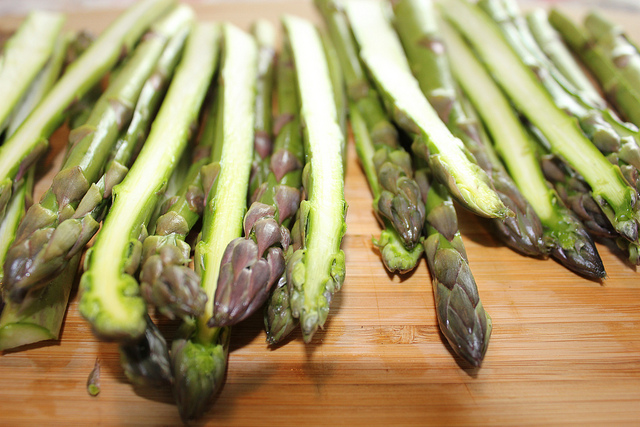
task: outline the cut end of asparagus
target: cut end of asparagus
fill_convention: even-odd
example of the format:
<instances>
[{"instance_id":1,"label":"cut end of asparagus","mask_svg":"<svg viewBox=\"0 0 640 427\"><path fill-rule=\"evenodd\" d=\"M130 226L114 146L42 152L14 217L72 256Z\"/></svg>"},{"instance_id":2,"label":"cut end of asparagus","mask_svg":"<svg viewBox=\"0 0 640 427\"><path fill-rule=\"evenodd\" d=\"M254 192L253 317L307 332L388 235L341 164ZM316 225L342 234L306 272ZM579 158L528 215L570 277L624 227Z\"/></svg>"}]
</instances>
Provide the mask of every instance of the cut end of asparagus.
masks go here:
<instances>
[{"instance_id":1,"label":"cut end of asparagus","mask_svg":"<svg viewBox=\"0 0 640 427\"><path fill-rule=\"evenodd\" d=\"M82 316L90 322L96 335L104 339L122 341L136 339L143 335L147 327L145 317L147 310L145 302L139 295L139 284L132 276L125 274L120 275L118 282L112 289L116 291L117 295L107 296L99 295L103 291L98 287L94 286L97 282L94 277L95 271L88 270L82 277L80 285L82 296L79 305L79 310ZM112 298L120 299L116 304L106 304Z\"/></svg>"},{"instance_id":2,"label":"cut end of asparagus","mask_svg":"<svg viewBox=\"0 0 640 427\"><path fill-rule=\"evenodd\" d=\"M158 386L172 382L172 378L169 353L167 344L161 333L151 319L147 315L147 328L143 336L137 340L124 343L120 345L119 349L121 365L128 379L134 384L148 386Z\"/></svg>"},{"instance_id":3,"label":"cut end of asparagus","mask_svg":"<svg viewBox=\"0 0 640 427\"><path fill-rule=\"evenodd\" d=\"M156 307L159 312L171 319L177 318L195 317L200 316L204 311L207 300L206 294L200 285L200 276L188 267L190 246L173 235L165 236L151 236L144 240L144 252L150 251L154 255L147 256L142 266L140 278L141 285L140 290L141 294L147 303ZM152 251L151 247L160 249ZM164 245L168 240L172 243Z\"/></svg>"},{"instance_id":4,"label":"cut end of asparagus","mask_svg":"<svg viewBox=\"0 0 640 427\"><path fill-rule=\"evenodd\" d=\"M382 231L379 240L373 239L373 244L380 251L382 260L388 271L395 273L404 274L414 269L419 262L424 250L423 246L420 244L416 246L411 250L407 250L401 239L393 229L387 228Z\"/></svg>"},{"instance_id":5,"label":"cut end of asparagus","mask_svg":"<svg viewBox=\"0 0 640 427\"><path fill-rule=\"evenodd\" d=\"M52 334L48 329L41 326L30 323L11 323L0 327L0 351L21 347L21 346L47 340L55 339L58 337Z\"/></svg>"},{"instance_id":6,"label":"cut end of asparagus","mask_svg":"<svg viewBox=\"0 0 640 427\"><path fill-rule=\"evenodd\" d=\"M172 348L172 366L174 379L173 390L181 417L184 422L197 418L204 413L213 397L221 387L225 378L228 347L228 338L222 337L221 344L208 343L204 344L182 339L174 341ZM220 334L229 335L229 330L223 330Z\"/></svg>"},{"instance_id":7,"label":"cut end of asparagus","mask_svg":"<svg viewBox=\"0 0 640 427\"><path fill-rule=\"evenodd\" d=\"M289 298L289 291L286 284L286 277L283 275L273 291L265 307L264 318L264 322L267 338L267 342L272 345L279 343L295 329L298 325L298 319L292 316Z\"/></svg>"}]
</instances>

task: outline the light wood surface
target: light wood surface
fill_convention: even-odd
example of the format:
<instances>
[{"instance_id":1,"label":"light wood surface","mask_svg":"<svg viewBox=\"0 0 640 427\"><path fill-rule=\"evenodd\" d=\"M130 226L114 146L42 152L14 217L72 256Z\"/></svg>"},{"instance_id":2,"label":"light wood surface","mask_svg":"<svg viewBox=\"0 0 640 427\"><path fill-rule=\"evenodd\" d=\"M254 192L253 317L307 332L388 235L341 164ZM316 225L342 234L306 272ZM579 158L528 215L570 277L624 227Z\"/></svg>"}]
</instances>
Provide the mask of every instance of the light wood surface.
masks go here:
<instances>
[{"instance_id":1,"label":"light wood surface","mask_svg":"<svg viewBox=\"0 0 640 427\"><path fill-rule=\"evenodd\" d=\"M482 369L469 369L451 353L438 330L429 275L424 260L416 271L403 277L387 275L370 239L379 229L372 213L370 194L351 142L347 173L348 227L343 246L347 257L347 274L343 289L334 299L326 329L317 333L311 344L305 346L298 331L277 349L266 346L260 313L233 329L226 385L199 424L224 425L426 425L491 425L590 424L611 425L640 423L640 276L609 248L598 246L609 276L602 284L576 276L553 261L525 258L505 248L489 235L483 221L459 209L461 227L470 261L485 308L493 319L494 330ZM76 284L60 341L40 344L0 355L0 425L175 425L181 423L169 389L135 388L128 384L119 365L117 344L96 341L87 323L78 315ZM309 3L291 1L266 4L221 4L197 7L199 19L230 20L245 28L257 16L276 21L283 11L317 19ZM68 27L102 30L116 15L115 11L70 14ZM52 141L53 151L44 165L47 175L39 182L36 193L43 193L66 141L65 131L58 131ZM84 385L97 357L102 364L101 393L96 397L89 396ZM619 13L612 16L638 37L637 16ZM15 27L17 18L0 18L0 26ZM162 328L170 335L177 325L162 321Z\"/></svg>"}]
</instances>

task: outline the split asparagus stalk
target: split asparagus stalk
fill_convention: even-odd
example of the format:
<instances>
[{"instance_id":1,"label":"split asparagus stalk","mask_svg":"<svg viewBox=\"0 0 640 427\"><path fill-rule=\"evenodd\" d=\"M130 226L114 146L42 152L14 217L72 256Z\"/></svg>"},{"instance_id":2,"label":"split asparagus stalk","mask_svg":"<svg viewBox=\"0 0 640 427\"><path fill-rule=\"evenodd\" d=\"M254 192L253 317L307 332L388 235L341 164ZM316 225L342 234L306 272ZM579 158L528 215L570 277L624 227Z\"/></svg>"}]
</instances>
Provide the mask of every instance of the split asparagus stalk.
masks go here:
<instances>
[{"instance_id":1,"label":"split asparagus stalk","mask_svg":"<svg viewBox=\"0 0 640 427\"><path fill-rule=\"evenodd\" d=\"M111 188L123 179L138 140L126 140L115 149L115 154L104 175L104 180L98 181L122 130L131 122L137 101L144 85L153 72L169 40L183 29L193 18L192 10L182 5L152 27L153 37L147 37L136 49L119 74L96 104L87 122L70 133L70 148L63 166L53 179L52 185L39 202L30 208L21 224L17 237L7 255L5 266L5 295L17 302L21 302L29 291L40 286L64 268L68 260L80 252L99 228L100 208L104 208L103 200L111 197Z\"/></svg>"},{"instance_id":2,"label":"split asparagus stalk","mask_svg":"<svg viewBox=\"0 0 640 427\"><path fill-rule=\"evenodd\" d=\"M590 278L599 279L605 276L604 267L595 246L583 225L567 208L563 206L555 192L547 185L536 157L535 143L522 124L506 98L482 65L475 57L460 35L443 22L441 26L448 49L454 75L482 118L498 152L519 189L535 210L543 225L545 242L550 248L551 255L569 269Z\"/></svg>"},{"instance_id":3,"label":"split asparagus stalk","mask_svg":"<svg viewBox=\"0 0 640 427\"><path fill-rule=\"evenodd\" d=\"M515 216L491 220L492 228L503 242L516 251L531 256L544 256L547 252L542 239L542 227L539 219L530 205L519 191L493 150L480 124L468 106L463 103L448 63L445 46L440 35L434 7L430 0L403 0L394 4L395 26L402 41L410 64L423 92L442 120L473 155L479 166L486 172L502 202L514 212Z\"/></svg>"},{"instance_id":4,"label":"split asparagus stalk","mask_svg":"<svg viewBox=\"0 0 640 427\"><path fill-rule=\"evenodd\" d=\"M134 5L120 16L65 73L63 77L29 116L15 134L0 147L0 213L3 212L12 190L13 185L20 180L27 168L47 149L49 136L63 121L68 107L72 104L74 100L80 98L105 75L117 61L124 50L128 52L148 27L167 11L173 4L173 0L144 0Z\"/></svg>"},{"instance_id":5,"label":"split asparagus stalk","mask_svg":"<svg viewBox=\"0 0 640 427\"><path fill-rule=\"evenodd\" d=\"M351 0L346 3L347 14L360 48L360 56L368 68L384 100L398 125L410 133L420 135L422 144L417 145L418 149L428 155L428 161L434 176L446 185L453 197L465 207L478 215L487 217L504 218L513 214L503 203L493 189L486 173L472 161L473 157L465 148L462 142L452 134L420 91L418 83L412 75L400 42L378 3L360 0Z\"/></svg>"},{"instance_id":6,"label":"split asparagus stalk","mask_svg":"<svg viewBox=\"0 0 640 427\"><path fill-rule=\"evenodd\" d=\"M350 110L356 109L360 120L364 120L365 127L357 128L368 135L356 139L371 145L371 149L358 149L360 161L367 173L374 198L373 207L385 228L380 239L373 241L380 250L384 264L391 271L405 272L414 269L422 249L418 243L421 238L424 219L424 207L420 200L418 187L413 178L413 172L410 157L398 143L396 128L388 121L384 109L376 91L370 84L360 64L356 45L345 17L338 10L339 5L334 0L321 0L315 2L323 17L336 50L340 65L344 72L349 100L353 105ZM404 249L399 248L397 244L404 245ZM371 158L362 158L363 154Z\"/></svg>"},{"instance_id":7,"label":"split asparagus stalk","mask_svg":"<svg viewBox=\"0 0 640 427\"><path fill-rule=\"evenodd\" d=\"M81 281L80 313L89 321L98 336L120 340L139 338L146 330L146 304L140 295L138 282L132 275L137 271L141 256L143 239L146 235L148 222L179 159L193 133L193 127L197 120L204 97L211 81L218 55L218 28L212 24L201 24L194 27L189 37L183 56L146 141L136 161L122 182L113 188L113 204L93 247L87 252L86 269ZM149 168L153 168L157 172L149 173Z\"/></svg>"},{"instance_id":8,"label":"split asparagus stalk","mask_svg":"<svg viewBox=\"0 0 640 427\"><path fill-rule=\"evenodd\" d=\"M219 172L206 198L201 239L196 245L195 266L208 299L204 312L193 322L185 322L180 338L174 341L172 347L172 371L174 375L174 393L183 421L193 419L203 413L215 392L221 387L225 374L230 332L230 327L210 327L209 323L214 314L214 302L220 281L227 263L242 260L225 259L227 246L235 239L241 236L253 155L255 110L255 91L257 79L258 48L252 37L230 24L225 24L223 28L224 43L223 48L224 53L219 86L220 95L218 123L216 127L217 141L211 161L219 163ZM238 273L243 274L242 268Z\"/></svg>"},{"instance_id":9,"label":"split asparagus stalk","mask_svg":"<svg viewBox=\"0 0 640 427\"><path fill-rule=\"evenodd\" d=\"M66 17L60 14L42 11L37 11L29 14L12 37L7 41L3 47L0 69L0 98L2 102L0 106L0 132L6 128L18 105L27 92L32 83L50 59L61 36L61 31Z\"/></svg>"},{"instance_id":10,"label":"split asparagus stalk","mask_svg":"<svg viewBox=\"0 0 640 427\"><path fill-rule=\"evenodd\" d=\"M303 184L308 199L301 202L294 234L299 234L302 247L293 253L287 264L287 284L289 288L292 316L299 318L304 340L309 342L318 328L323 326L328 315L333 294L339 290L344 280L345 272L345 257L340 245L346 229L345 218L347 206L344 197L344 171L343 167L344 135L341 128L329 69L318 32L310 22L291 16L284 16L283 23L286 35L290 44L297 77L297 83L301 109L300 120L305 125L303 137L305 150L306 164L303 174Z\"/></svg>"}]
</instances>

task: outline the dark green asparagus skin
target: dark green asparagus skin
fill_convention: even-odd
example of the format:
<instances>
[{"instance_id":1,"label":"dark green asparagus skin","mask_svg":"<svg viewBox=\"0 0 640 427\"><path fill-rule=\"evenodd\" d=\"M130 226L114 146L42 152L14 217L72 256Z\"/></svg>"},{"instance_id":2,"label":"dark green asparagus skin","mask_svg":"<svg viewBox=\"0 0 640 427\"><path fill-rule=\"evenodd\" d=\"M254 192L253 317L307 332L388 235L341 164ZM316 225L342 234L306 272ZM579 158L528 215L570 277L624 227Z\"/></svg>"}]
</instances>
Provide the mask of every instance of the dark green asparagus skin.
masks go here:
<instances>
[{"instance_id":1,"label":"dark green asparagus skin","mask_svg":"<svg viewBox=\"0 0 640 427\"><path fill-rule=\"evenodd\" d=\"M218 111L216 107L218 102L217 94L212 99L205 121L205 127L197 146L193 149L192 164L185 165L188 169L177 192L164 207L163 213L156 222L154 234L146 238L143 243L140 279L140 292L149 305L153 306L164 315L172 319L176 317L184 319L190 316L198 316L203 313L207 298L200 286L200 277L189 267L191 247L184 241L191 230L202 216L206 194L217 177L219 167L217 163L212 163L212 153L215 140Z\"/></svg>"},{"instance_id":2,"label":"dark green asparagus skin","mask_svg":"<svg viewBox=\"0 0 640 427\"><path fill-rule=\"evenodd\" d=\"M596 77L600 83L608 100L620 111L625 118L636 125L640 125L640 95L620 74L618 69L601 47L594 42L584 28L556 9L552 9L549 15L549 21L552 25L562 36L564 40L569 46L581 59Z\"/></svg>"},{"instance_id":3,"label":"dark green asparagus skin","mask_svg":"<svg viewBox=\"0 0 640 427\"><path fill-rule=\"evenodd\" d=\"M87 51L66 71L64 75L11 138L0 147L0 217L8 200L15 182L19 181L26 169L45 152L48 146L48 139L51 134L64 120L67 108L77 99L81 97L102 78L120 58L123 51L128 52L149 26L161 16L174 4L173 0L143 0L132 6L110 25Z\"/></svg>"},{"instance_id":4,"label":"dark green asparagus skin","mask_svg":"<svg viewBox=\"0 0 640 427\"><path fill-rule=\"evenodd\" d=\"M551 255L568 268L589 278L598 279L605 277L604 268L596 248L583 225L561 202L558 197L545 180L536 155L536 147L531 135L526 130L507 99L486 70L460 36L450 26L443 23L441 29L449 50L453 73L470 100L476 107L485 124L498 152L519 189L535 210L544 228L545 243L549 246Z\"/></svg>"},{"instance_id":5,"label":"dark green asparagus skin","mask_svg":"<svg viewBox=\"0 0 640 427\"><path fill-rule=\"evenodd\" d=\"M153 386L159 386L172 382L172 375L170 363L170 357L167 344L163 336L149 316L147 316L147 328L143 336L134 341L121 344L119 348L121 366L123 367L125 374L130 381L136 385Z\"/></svg>"},{"instance_id":6,"label":"dark green asparagus skin","mask_svg":"<svg viewBox=\"0 0 640 427\"><path fill-rule=\"evenodd\" d=\"M470 106L463 103L450 70L446 54L446 49L439 32L435 11L431 1L402 0L394 3L395 23L413 72L420 84L421 89L438 114L454 135L460 138L474 157L478 165L486 172L502 202L516 214L512 217L490 220L492 227L503 242L513 249L526 255L535 256L545 256L547 251L542 238L542 226L535 212L519 191L495 154L480 124L471 110Z\"/></svg>"},{"instance_id":7,"label":"dark green asparagus skin","mask_svg":"<svg viewBox=\"0 0 640 427\"><path fill-rule=\"evenodd\" d=\"M373 164L380 190L374 196L373 207L383 224L394 227L397 233L385 233L386 237L393 239L396 234L400 236L407 251L411 251L420 241L424 220L424 209L419 200L419 190L413 178L413 173L410 157L398 143L396 129L388 120L376 90L370 84L360 64L356 45L350 32L346 19L338 9L338 4L333 0L315 0L316 6L323 16L345 77L349 101L354 104L366 124L366 129L375 149L370 155L374 156ZM395 259L389 258L382 261L389 267L395 263ZM381 245L381 253L391 255L393 251L386 251ZM372 159L361 159L361 163L370 163ZM377 243L387 242L388 238L381 238Z\"/></svg>"},{"instance_id":8,"label":"dark green asparagus skin","mask_svg":"<svg viewBox=\"0 0 640 427\"><path fill-rule=\"evenodd\" d=\"M302 175L302 169L304 162L304 148L301 133L295 71L291 58L290 46L284 43L277 66L277 78L278 112L275 119L274 128L276 136L271 162L271 170L266 183L261 186L260 194L260 200L269 204L283 199L290 200L290 205L281 204L277 211L283 225L288 226L293 223L301 199ZM298 324L298 319L292 316L289 300L289 293L286 280L286 274L283 274L275 285L265 307L264 320L268 343L274 344L280 341L296 328ZM291 249L285 253L285 260L291 255Z\"/></svg>"},{"instance_id":9,"label":"dark green asparagus skin","mask_svg":"<svg viewBox=\"0 0 640 427\"><path fill-rule=\"evenodd\" d=\"M458 227L456 211L445 186L434 180L427 168L416 170L416 178L421 188L422 197L426 207L425 241L423 243L429 269L431 273L433 289L439 326L454 352L476 367L480 366L487 349L491 333L492 323L490 316L486 313L480 300L477 287L469 266L466 253Z\"/></svg>"},{"instance_id":10,"label":"dark green asparagus skin","mask_svg":"<svg viewBox=\"0 0 640 427\"><path fill-rule=\"evenodd\" d=\"M52 185L40 202L30 208L20 226L16 239L8 253L5 265L6 275L4 293L16 302L20 302L29 290L40 285L64 268L70 258L81 252L85 245L99 228L100 211L91 215L94 210L103 210L110 196L112 187L121 181L127 171L127 166L140 137L139 131L134 135L135 139L116 145L118 135L132 120L136 104L145 83L152 75L167 43L176 33L182 33L182 42L185 36L183 30L190 22L192 11L186 7L179 7L152 28L152 36L147 37L137 48L116 79L99 100L86 123L70 133L70 149L60 172L54 177ZM115 153L104 174L104 180L98 181L115 145ZM157 76L150 84L156 85ZM134 123L138 124L139 115Z\"/></svg>"},{"instance_id":11,"label":"dark green asparagus skin","mask_svg":"<svg viewBox=\"0 0 640 427\"><path fill-rule=\"evenodd\" d=\"M252 166L252 172L249 189L250 201L256 201L255 192L266 180L269 173L269 161L273 148L273 119L272 114L274 70L276 61L275 40L275 29L269 21L259 20L252 25L252 33L258 44L258 79L256 89L256 118L254 126L254 158Z\"/></svg>"}]
</instances>

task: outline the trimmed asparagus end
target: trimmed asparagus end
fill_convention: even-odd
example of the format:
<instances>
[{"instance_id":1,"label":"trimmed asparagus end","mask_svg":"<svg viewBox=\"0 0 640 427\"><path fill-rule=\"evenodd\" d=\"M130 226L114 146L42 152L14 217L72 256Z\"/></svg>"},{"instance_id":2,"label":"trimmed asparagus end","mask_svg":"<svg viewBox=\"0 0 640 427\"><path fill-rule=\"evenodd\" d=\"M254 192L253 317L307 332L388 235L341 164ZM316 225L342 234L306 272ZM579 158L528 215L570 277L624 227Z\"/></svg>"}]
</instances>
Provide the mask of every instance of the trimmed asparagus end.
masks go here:
<instances>
[{"instance_id":1,"label":"trimmed asparagus end","mask_svg":"<svg viewBox=\"0 0 640 427\"><path fill-rule=\"evenodd\" d=\"M387 228L382 231L379 239L373 238L373 244L380 251L382 260L388 271L402 274L406 273L414 269L418 263L424 251L422 244L417 245L411 250L407 249L399 235L392 228Z\"/></svg>"},{"instance_id":2,"label":"trimmed asparagus end","mask_svg":"<svg viewBox=\"0 0 640 427\"><path fill-rule=\"evenodd\" d=\"M147 327L143 336L137 340L121 344L119 348L121 366L122 366L126 376L133 384L148 386L157 386L172 382L172 378L169 353L167 344L159 329L147 315Z\"/></svg>"},{"instance_id":3,"label":"trimmed asparagus end","mask_svg":"<svg viewBox=\"0 0 640 427\"><path fill-rule=\"evenodd\" d=\"M267 336L267 342L272 345L280 342L294 330L298 325L298 319L292 316L289 293L286 280L286 275L283 275L278 282L269 299L265 307L264 318L265 329Z\"/></svg>"},{"instance_id":4,"label":"trimmed asparagus end","mask_svg":"<svg viewBox=\"0 0 640 427\"><path fill-rule=\"evenodd\" d=\"M99 359L96 359L94 366L88 377L86 386L87 388L87 392L92 396L96 396L101 392L100 385L100 373L101 371L100 366Z\"/></svg>"},{"instance_id":5,"label":"trimmed asparagus end","mask_svg":"<svg viewBox=\"0 0 640 427\"><path fill-rule=\"evenodd\" d=\"M174 378L173 391L181 417L184 422L197 418L204 413L210 401L223 384L226 369L230 332L228 328L224 328L219 331L218 337L211 343L199 343L186 339L179 339L173 342L171 359Z\"/></svg>"}]
</instances>

